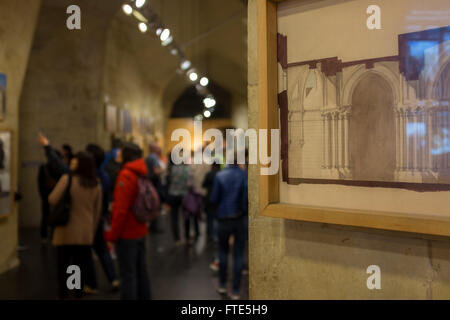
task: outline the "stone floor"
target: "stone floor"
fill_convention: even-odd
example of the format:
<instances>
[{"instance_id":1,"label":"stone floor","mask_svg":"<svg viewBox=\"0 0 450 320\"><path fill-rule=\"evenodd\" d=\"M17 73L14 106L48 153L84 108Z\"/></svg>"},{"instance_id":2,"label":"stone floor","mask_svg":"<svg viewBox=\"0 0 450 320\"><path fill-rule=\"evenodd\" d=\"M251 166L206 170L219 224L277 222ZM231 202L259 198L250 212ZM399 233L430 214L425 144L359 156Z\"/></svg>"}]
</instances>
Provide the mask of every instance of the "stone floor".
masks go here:
<instances>
[{"instance_id":1,"label":"stone floor","mask_svg":"<svg viewBox=\"0 0 450 320\"><path fill-rule=\"evenodd\" d=\"M215 243L206 243L205 230L205 224L201 223L202 235L195 245L175 247L173 243L168 225L168 216L162 216L160 226L165 231L161 234L152 234L148 236L148 263L152 294L154 299L161 300L170 300L201 299L210 300L223 298L215 292L218 275L208 268L215 255L216 247ZM0 275L0 299L55 299L57 291L55 249L50 245L41 245L39 237L39 231L35 229L20 229L20 240L19 255L21 263L19 267ZM111 291L101 268L97 261L97 271L100 287L100 294L95 296L87 296L86 299L118 299L120 294ZM242 279L242 299L248 299L248 276L244 275Z\"/></svg>"}]
</instances>

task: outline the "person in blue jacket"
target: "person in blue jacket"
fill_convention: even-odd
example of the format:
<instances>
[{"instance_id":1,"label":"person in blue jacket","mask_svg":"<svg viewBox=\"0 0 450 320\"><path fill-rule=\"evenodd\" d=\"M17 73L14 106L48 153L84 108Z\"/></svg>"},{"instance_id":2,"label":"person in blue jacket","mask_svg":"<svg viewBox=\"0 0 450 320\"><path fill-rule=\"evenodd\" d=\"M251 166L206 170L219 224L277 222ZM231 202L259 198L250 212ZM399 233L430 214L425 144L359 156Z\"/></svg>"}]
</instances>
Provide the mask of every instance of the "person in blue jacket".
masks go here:
<instances>
[{"instance_id":1,"label":"person in blue jacket","mask_svg":"<svg viewBox=\"0 0 450 320\"><path fill-rule=\"evenodd\" d=\"M217 173L214 180L210 201L217 204L216 214L219 226L219 284L217 291L221 294L227 294L227 278L228 258L230 238L234 236L233 255L233 283L230 298L237 301L240 297L240 285L242 273L245 243L246 243L246 219L248 219L245 196L245 189L247 178L247 173L236 164L230 164L225 167L225 169Z\"/></svg>"}]
</instances>

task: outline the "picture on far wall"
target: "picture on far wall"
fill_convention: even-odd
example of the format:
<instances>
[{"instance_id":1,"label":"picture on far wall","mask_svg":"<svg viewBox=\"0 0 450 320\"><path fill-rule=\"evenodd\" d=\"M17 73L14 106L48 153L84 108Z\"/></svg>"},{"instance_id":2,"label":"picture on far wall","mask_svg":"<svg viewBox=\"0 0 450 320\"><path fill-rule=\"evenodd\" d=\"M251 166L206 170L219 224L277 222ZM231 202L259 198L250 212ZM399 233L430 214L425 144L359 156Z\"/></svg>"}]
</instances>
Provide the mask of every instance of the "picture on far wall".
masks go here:
<instances>
[{"instance_id":1,"label":"picture on far wall","mask_svg":"<svg viewBox=\"0 0 450 320\"><path fill-rule=\"evenodd\" d=\"M126 133L132 133L132 121L130 112L128 110L124 110L124 114L123 131Z\"/></svg>"},{"instance_id":2,"label":"picture on far wall","mask_svg":"<svg viewBox=\"0 0 450 320\"><path fill-rule=\"evenodd\" d=\"M1 73L0 74L0 121L5 119L4 118L6 113L6 88L7 78L5 74Z\"/></svg>"},{"instance_id":3,"label":"picture on far wall","mask_svg":"<svg viewBox=\"0 0 450 320\"><path fill-rule=\"evenodd\" d=\"M117 131L118 127L117 111L117 107L108 104L105 108L105 127L107 132L109 132L113 133Z\"/></svg>"},{"instance_id":4,"label":"picture on far wall","mask_svg":"<svg viewBox=\"0 0 450 320\"><path fill-rule=\"evenodd\" d=\"M125 110L123 109L119 109L118 115L119 113L118 126L118 131L121 133L125 132L124 131L125 114Z\"/></svg>"},{"instance_id":5,"label":"picture on far wall","mask_svg":"<svg viewBox=\"0 0 450 320\"><path fill-rule=\"evenodd\" d=\"M0 131L0 217L6 216L11 213L11 171L11 155L12 151L11 136L11 132L7 131Z\"/></svg>"}]
</instances>

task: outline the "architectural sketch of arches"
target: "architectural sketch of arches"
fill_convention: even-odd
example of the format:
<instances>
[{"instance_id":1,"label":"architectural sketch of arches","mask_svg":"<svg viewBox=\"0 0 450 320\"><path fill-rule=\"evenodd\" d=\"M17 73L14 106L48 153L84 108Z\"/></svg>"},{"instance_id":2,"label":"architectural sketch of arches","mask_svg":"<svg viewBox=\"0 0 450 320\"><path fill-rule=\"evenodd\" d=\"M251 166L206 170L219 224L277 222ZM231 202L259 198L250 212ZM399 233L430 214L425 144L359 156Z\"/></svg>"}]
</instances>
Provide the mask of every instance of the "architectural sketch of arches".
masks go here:
<instances>
[{"instance_id":1,"label":"architectural sketch of arches","mask_svg":"<svg viewBox=\"0 0 450 320\"><path fill-rule=\"evenodd\" d=\"M432 87L432 93L431 97L436 100L445 100L450 101L450 59L447 59L446 63L442 65L442 68L438 72L435 80Z\"/></svg>"},{"instance_id":2,"label":"architectural sketch of arches","mask_svg":"<svg viewBox=\"0 0 450 320\"><path fill-rule=\"evenodd\" d=\"M303 94L303 89L306 79L308 71L308 66L301 66L293 68L288 71L288 76L289 80L288 89L289 95L288 95L290 110L301 110L303 106L304 99Z\"/></svg>"},{"instance_id":3,"label":"architectural sketch of arches","mask_svg":"<svg viewBox=\"0 0 450 320\"><path fill-rule=\"evenodd\" d=\"M393 180L396 167L396 151L394 107L394 93L391 86L386 79L377 72L365 72L359 79L352 91L350 127L349 134L350 162L352 171L353 179L358 180L372 181L378 179L389 181Z\"/></svg>"},{"instance_id":4,"label":"architectural sketch of arches","mask_svg":"<svg viewBox=\"0 0 450 320\"><path fill-rule=\"evenodd\" d=\"M394 106L397 106L401 99L400 98L400 80L398 75L397 75L389 68L382 63L376 63L373 69L368 69L363 65L359 66L351 75L345 83L344 86L342 98L342 102L341 102L343 106L350 106L352 103L353 94L356 87L360 82L363 78L369 74L375 74L379 76L385 80L389 85L393 94L393 102Z\"/></svg>"},{"instance_id":5,"label":"architectural sketch of arches","mask_svg":"<svg viewBox=\"0 0 450 320\"><path fill-rule=\"evenodd\" d=\"M426 50L424 54L425 58L425 67L421 75L422 85L424 87L425 93L424 98L427 99L442 100L441 93L435 90L441 90L437 86L444 83L439 82L443 75L445 75L446 69L450 63L450 40L447 41Z\"/></svg>"}]
</instances>

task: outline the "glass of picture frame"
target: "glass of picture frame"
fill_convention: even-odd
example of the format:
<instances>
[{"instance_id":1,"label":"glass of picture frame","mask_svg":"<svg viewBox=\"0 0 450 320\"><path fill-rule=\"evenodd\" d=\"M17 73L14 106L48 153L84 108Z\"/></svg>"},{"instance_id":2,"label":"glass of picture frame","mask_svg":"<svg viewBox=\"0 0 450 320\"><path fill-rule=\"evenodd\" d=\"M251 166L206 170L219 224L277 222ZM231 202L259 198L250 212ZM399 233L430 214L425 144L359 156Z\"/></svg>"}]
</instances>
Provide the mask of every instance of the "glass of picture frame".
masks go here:
<instances>
[{"instance_id":1,"label":"glass of picture frame","mask_svg":"<svg viewBox=\"0 0 450 320\"><path fill-rule=\"evenodd\" d=\"M433 27L407 24L413 3L401 0L386 24L390 29L376 35L377 30L368 30L365 24L367 0L315 2L259 0L258 6L258 78L259 128L281 129L281 174L273 176L259 176L259 207L261 215L298 220L449 236L450 232L449 154L448 145L449 122L448 97L450 61L449 56L450 29L447 21L441 21L437 15ZM429 14L450 5L444 1L434 0L427 3L428 11L414 10L415 14ZM352 23L333 24L336 20L351 21L359 12L361 16L361 29L356 31ZM374 96L385 99L367 107ZM318 18L334 16L329 22ZM374 130L367 135L367 128Z\"/></svg>"}]
</instances>

